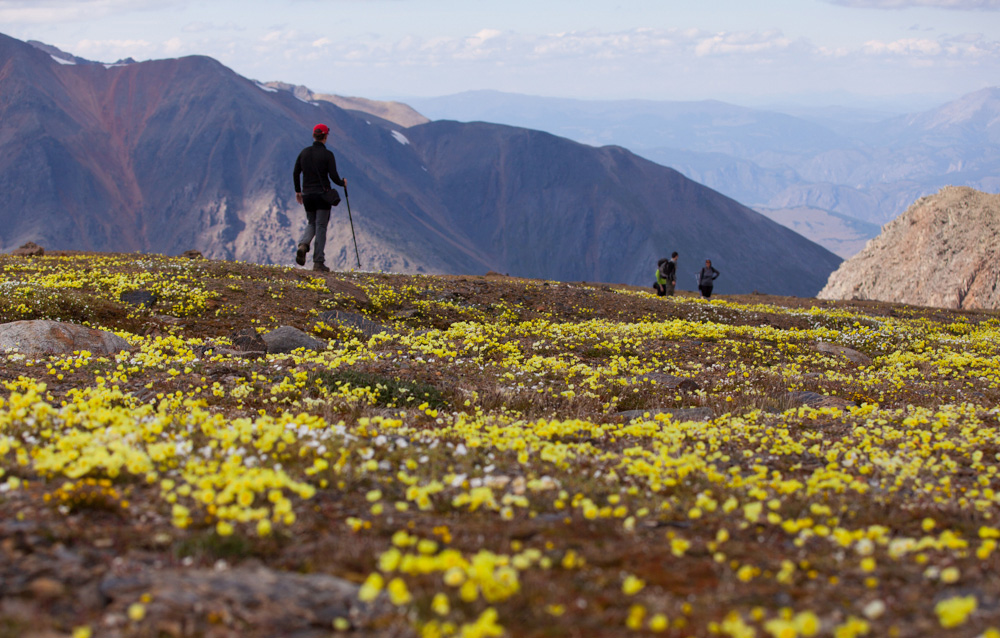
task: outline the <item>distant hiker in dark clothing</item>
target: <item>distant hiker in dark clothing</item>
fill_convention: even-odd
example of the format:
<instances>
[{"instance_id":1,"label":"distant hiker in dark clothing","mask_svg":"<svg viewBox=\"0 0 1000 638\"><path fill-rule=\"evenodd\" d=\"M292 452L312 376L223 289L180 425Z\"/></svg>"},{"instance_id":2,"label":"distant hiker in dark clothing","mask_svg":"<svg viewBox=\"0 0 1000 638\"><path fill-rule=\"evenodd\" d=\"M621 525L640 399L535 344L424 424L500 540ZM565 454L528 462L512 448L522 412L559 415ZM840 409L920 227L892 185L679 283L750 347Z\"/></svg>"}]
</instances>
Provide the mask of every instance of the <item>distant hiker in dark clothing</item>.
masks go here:
<instances>
[{"instance_id":1,"label":"distant hiker in dark clothing","mask_svg":"<svg viewBox=\"0 0 1000 638\"><path fill-rule=\"evenodd\" d=\"M311 243L315 237L315 249L313 257L313 271L329 272L329 268L325 265L325 247L327 230L332 207L337 205L340 200L339 194L330 187L328 179L338 186L346 187L346 179L342 179L338 174L334 154L325 147L330 128L323 124L317 124L313 131L314 143L301 151L295 162L293 176L297 202L304 205L307 218L307 226L298 243L295 260L298 265L303 265Z\"/></svg>"},{"instance_id":2,"label":"distant hiker in dark clothing","mask_svg":"<svg viewBox=\"0 0 1000 638\"><path fill-rule=\"evenodd\" d=\"M698 279L699 289L704 298L710 298L714 285L714 281L720 274L712 265L711 260L706 260L705 265L700 271Z\"/></svg>"},{"instance_id":3,"label":"distant hiker in dark clothing","mask_svg":"<svg viewBox=\"0 0 1000 638\"><path fill-rule=\"evenodd\" d=\"M678 257L678 252L673 252L670 259L660 259L657 264L656 277L656 282L653 287L656 289L659 296L673 295L676 283L676 265Z\"/></svg>"}]
</instances>

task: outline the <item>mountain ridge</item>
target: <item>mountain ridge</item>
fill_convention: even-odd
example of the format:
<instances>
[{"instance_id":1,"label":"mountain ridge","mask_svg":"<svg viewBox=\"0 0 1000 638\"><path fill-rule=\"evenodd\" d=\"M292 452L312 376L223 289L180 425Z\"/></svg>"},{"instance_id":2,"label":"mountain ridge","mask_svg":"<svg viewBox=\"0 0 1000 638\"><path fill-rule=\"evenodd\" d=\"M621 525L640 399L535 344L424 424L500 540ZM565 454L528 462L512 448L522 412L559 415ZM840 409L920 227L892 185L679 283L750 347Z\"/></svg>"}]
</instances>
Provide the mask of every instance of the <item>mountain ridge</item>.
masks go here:
<instances>
[{"instance_id":1,"label":"mountain ridge","mask_svg":"<svg viewBox=\"0 0 1000 638\"><path fill-rule=\"evenodd\" d=\"M588 101L487 92L470 92L445 97L409 100L412 105L429 117L481 119L484 114L511 125L529 125L587 143L598 144L618 143L662 165L673 167L689 177L757 209L818 208L880 226L902 212L915 200L951 184L968 186L988 192L1000 192L996 168L1000 158L995 142L1000 139L1000 89L990 87L921 113L874 119L874 115L845 110L844 121L838 124L836 109L826 109L821 116L796 115L717 102ZM689 115L700 108L703 113L696 119Z\"/></svg>"},{"instance_id":2,"label":"mountain ridge","mask_svg":"<svg viewBox=\"0 0 1000 638\"><path fill-rule=\"evenodd\" d=\"M194 248L209 257L289 264L304 217L291 192L291 165L317 120L327 123L341 173L349 179L355 234L365 268L403 272L479 273L491 270L521 276L638 284L650 283L656 259L675 249L685 250L691 265L711 255L723 272L718 293L758 290L779 294L814 295L840 258L734 201L621 149L590 147L545 133L490 124L458 125L427 123L407 128L320 100L310 101L238 75L213 59L200 56L119 65L63 65L37 49L5 36L0 38L5 61L0 69L0 91L9 98L0 105L0 117L14 124L0 141L0 246L7 251L29 240L53 248L148 251L175 254ZM334 212L327 252L333 267L354 266L353 238L342 207ZM519 224L547 223L546 233L522 233ZM541 183L535 178L551 169L554 179ZM663 200L677 204L665 210Z\"/></svg>"}]
</instances>

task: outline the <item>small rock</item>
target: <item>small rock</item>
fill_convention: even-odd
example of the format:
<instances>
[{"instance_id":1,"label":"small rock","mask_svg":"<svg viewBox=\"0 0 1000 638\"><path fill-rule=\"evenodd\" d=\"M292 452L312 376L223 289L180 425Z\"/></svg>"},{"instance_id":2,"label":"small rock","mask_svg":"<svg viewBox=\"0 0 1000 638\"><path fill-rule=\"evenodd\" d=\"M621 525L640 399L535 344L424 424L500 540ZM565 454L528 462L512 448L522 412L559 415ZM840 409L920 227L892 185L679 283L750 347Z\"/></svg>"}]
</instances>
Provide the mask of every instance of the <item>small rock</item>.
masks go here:
<instances>
[{"instance_id":1,"label":"small rock","mask_svg":"<svg viewBox=\"0 0 1000 638\"><path fill-rule=\"evenodd\" d=\"M663 386L667 389L690 393L695 392L701 388L696 382L691 379L683 377L679 377L662 373L650 373L638 378L638 380L654 381L657 384Z\"/></svg>"},{"instance_id":2,"label":"small rock","mask_svg":"<svg viewBox=\"0 0 1000 638\"><path fill-rule=\"evenodd\" d=\"M28 588L36 598L47 599L54 599L60 597L66 592L66 588L64 584L54 579L45 577L41 577L33 580L28 584Z\"/></svg>"},{"instance_id":3,"label":"small rock","mask_svg":"<svg viewBox=\"0 0 1000 638\"><path fill-rule=\"evenodd\" d=\"M408 308L395 313L394 317L398 319L408 319L421 316L421 311L417 308Z\"/></svg>"},{"instance_id":4,"label":"small rock","mask_svg":"<svg viewBox=\"0 0 1000 638\"><path fill-rule=\"evenodd\" d=\"M129 343L115 334L70 323L50 320L25 320L0 324L0 351L16 349L20 353L31 356L59 354L70 354L76 351L86 350L99 357L111 356L121 351L131 349Z\"/></svg>"},{"instance_id":5,"label":"small rock","mask_svg":"<svg viewBox=\"0 0 1000 638\"><path fill-rule=\"evenodd\" d=\"M254 328L243 328L229 335L234 350L242 352L267 352L267 343Z\"/></svg>"},{"instance_id":6,"label":"small rock","mask_svg":"<svg viewBox=\"0 0 1000 638\"><path fill-rule=\"evenodd\" d=\"M11 252L12 255L21 256L40 256L44 255L44 248L32 242L28 242Z\"/></svg>"},{"instance_id":7,"label":"small rock","mask_svg":"<svg viewBox=\"0 0 1000 638\"><path fill-rule=\"evenodd\" d=\"M837 345L824 342L817 342L815 347L817 351L823 353L840 355L860 365L871 365L872 361L867 355L847 347Z\"/></svg>"},{"instance_id":8,"label":"small rock","mask_svg":"<svg viewBox=\"0 0 1000 638\"><path fill-rule=\"evenodd\" d=\"M189 259L204 259L203 255L200 251L192 249L193 250L188 250L183 253L182 252L182 256Z\"/></svg>"},{"instance_id":9,"label":"small rock","mask_svg":"<svg viewBox=\"0 0 1000 638\"><path fill-rule=\"evenodd\" d=\"M125 291L120 294L119 298L121 302L137 306L144 306L148 308L152 307L156 302L157 298L155 294L145 289L136 289L138 290Z\"/></svg>"},{"instance_id":10,"label":"small rock","mask_svg":"<svg viewBox=\"0 0 1000 638\"><path fill-rule=\"evenodd\" d=\"M712 419L713 415L711 409L703 407L698 408L660 408L641 410L630 410L617 413L617 416L621 416L627 419L646 418L647 413L651 419L659 414L668 414L672 416L674 421L708 421Z\"/></svg>"},{"instance_id":11,"label":"small rock","mask_svg":"<svg viewBox=\"0 0 1000 638\"><path fill-rule=\"evenodd\" d=\"M328 343L315 338L296 328L289 326L282 326L264 335L263 339L267 345L267 353L272 354L289 353L299 349L321 351L326 349Z\"/></svg>"},{"instance_id":12,"label":"small rock","mask_svg":"<svg viewBox=\"0 0 1000 638\"><path fill-rule=\"evenodd\" d=\"M330 326L338 325L347 328L359 331L367 338L380 333L387 332L394 333L396 332L379 323L369 319L359 314L342 311L333 310L320 314L317 319Z\"/></svg>"},{"instance_id":13,"label":"small rock","mask_svg":"<svg viewBox=\"0 0 1000 638\"><path fill-rule=\"evenodd\" d=\"M840 397L820 394L815 392L807 391L794 391L786 393L790 402L797 405L807 405L814 408L829 407L846 408L854 405L854 404Z\"/></svg>"},{"instance_id":14,"label":"small rock","mask_svg":"<svg viewBox=\"0 0 1000 638\"><path fill-rule=\"evenodd\" d=\"M352 299L359 306L368 306L370 303L367 293L360 287L351 282L333 277L326 277L326 283L328 288L335 297L348 298Z\"/></svg>"}]
</instances>

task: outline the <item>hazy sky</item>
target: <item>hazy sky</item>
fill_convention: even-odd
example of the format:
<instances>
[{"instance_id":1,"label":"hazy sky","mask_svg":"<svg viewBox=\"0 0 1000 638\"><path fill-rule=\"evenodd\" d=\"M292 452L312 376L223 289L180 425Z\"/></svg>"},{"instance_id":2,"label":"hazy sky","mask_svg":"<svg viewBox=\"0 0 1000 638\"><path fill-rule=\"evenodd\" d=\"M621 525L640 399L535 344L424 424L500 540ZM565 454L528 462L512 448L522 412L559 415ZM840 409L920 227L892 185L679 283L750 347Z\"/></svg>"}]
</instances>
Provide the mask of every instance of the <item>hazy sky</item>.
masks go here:
<instances>
[{"instance_id":1,"label":"hazy sky","mask_svg":"<svg viewBox=\"0 0 1000 638\"><path fill-rule=\"evenodd\" d=\"M41 40L82 57L108 62L129 56L139 60L197 54L212 56L246 77L303 84L318 91L375 98L442 95L474 89L493 89L537 95L587 98L718 99L747 104L786 100L803 95L819 96L818 102L847 103L849 93L861 102L888 99L898 104L913 96L939 96L944 100L1000 83L1000 0L503 0L0 0L0 32L24 40Z\"/></svg>"}]
</instances>

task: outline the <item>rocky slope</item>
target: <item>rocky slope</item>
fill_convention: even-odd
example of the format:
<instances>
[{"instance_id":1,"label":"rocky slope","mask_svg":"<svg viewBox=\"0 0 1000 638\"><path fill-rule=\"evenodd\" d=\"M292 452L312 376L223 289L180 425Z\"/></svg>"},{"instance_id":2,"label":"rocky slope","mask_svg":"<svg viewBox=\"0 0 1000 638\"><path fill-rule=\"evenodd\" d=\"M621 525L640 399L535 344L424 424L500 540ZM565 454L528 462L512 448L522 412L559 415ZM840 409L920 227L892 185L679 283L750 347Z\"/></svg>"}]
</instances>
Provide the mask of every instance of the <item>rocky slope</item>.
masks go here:
<instances>
[{"instance_id":1,"label":"rocky slope","mask_svg":"<svg viewBox=\"0 0 1000 638\"><path fill-rule=\"evenodd\" d=\"M903 214L885 226L879 236L868 243L864 250L842 264L819 294L821 299L868 299L956 309L1000 309L1000 195L987 194L967 187L946 187L936 194L920 199Z\"/></svg>"},{"instance_id":2,"label":"rocky slope","mask_svg":"<svg viewBox=\"0 0 1000 638\"><path fill-rule=\"evenodd\" d=\"M411 100L412 105L430 118L490 121L535 128L590 144L618 144L756 209L816 208L879 225L893 219L915 200L948 185L969 186L985 192L1000 192L996 167L1000 158L996 142L1000 137L1000 88L990 87L971 93L931 110L905 115L832 108L822 112L801 109L796 116L765 109L753 109L717 102L585 101L535 97L494 92L473 92L437 98ZM843 246L818 242L835 252Z\"/></svg>"},{"instance_id":3,"label":"rocky slope","mask_svg":"<svg viewBox=\"0 0 1000 638\"><path fill-rule=\"evenodd\" d=\"M264 84L268 87L290 92L300 99L310 102L319 100L329 102L345 110L351 110L375 116L387 121L404 127L408 127L429 122L430 120L407 105L396 101L380 101L359 97L349 97L315 92L307 87L300 85L294 85L278 81L272 81Z\"/></svg>"}]
</instances>

